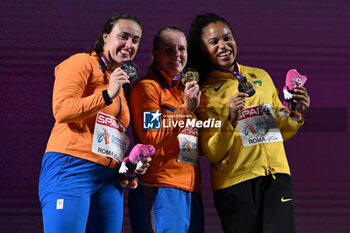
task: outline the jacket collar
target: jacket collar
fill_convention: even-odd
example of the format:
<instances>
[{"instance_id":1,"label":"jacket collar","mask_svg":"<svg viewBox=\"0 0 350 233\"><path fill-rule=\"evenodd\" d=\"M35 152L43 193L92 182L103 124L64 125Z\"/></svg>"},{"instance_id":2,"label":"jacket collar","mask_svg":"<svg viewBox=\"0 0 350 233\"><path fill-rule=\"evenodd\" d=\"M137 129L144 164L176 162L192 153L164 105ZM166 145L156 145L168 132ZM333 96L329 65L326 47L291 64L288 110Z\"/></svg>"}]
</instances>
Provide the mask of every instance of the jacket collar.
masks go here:
<instances>
[{"instance_id":1,"label":"jacket collar","mask_svg":"<svg viewBox=\"0 0 350 233\"><path fill-rule=\"evenodd\" d=\"M172 78L168 75L167 74L164 70L160 69L159 66L156 65L152 70L153 72L159 80L163 87L167 89L169 89L175 86L179 83L180 77L181 75L179 74Z\"/></svg>"}]
</instances>

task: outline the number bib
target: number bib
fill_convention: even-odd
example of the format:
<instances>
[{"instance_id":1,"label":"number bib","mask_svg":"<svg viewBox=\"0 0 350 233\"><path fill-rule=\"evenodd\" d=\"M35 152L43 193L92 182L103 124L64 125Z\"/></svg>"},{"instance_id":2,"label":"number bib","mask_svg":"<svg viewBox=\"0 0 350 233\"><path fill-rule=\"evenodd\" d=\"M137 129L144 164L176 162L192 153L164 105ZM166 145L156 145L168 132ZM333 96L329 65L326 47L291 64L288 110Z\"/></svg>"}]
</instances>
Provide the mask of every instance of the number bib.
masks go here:
<instances>
[{"instance_id":1,"label":"number bib","mask_svg":"<svg viewBox=\"0 0 350 233\"><path fill-rule=\"evenodd\" d=\"M257 105L242 109L239 119L238 118L237 130L239 133L244 147L252 146L259 144L275 142L283 141L282 136L277 124L271 103L264 105Z\"/></svg>"},{"instance_id":2,"label":"number bib","mask_svg":"<svg viewBox=\"0 0 350 233\"><path fill-rule=\"evenodd\" d=\"M101 155L111 158L115 160L120 163L122 160L129 145L130 141L128 137L125 132L126 131L124 128L116 118L110 115L100 112L97 115L95 125L92 147L92 152Z\"/></svg>"},{"instance_id":3,"label":"number bib","mask_svg":"<svg viewBox=\"0 0 350 233\"><path fill-rule=\"evenodd\" d=\"M191 164L195 166L198 166L198 158L199 154L198 145L198 128L188 126L190 127L185 127L185 128L178 136L179 146L180 150L178 158L177 162L181 162Z\"/></svg>"}]
</instances>

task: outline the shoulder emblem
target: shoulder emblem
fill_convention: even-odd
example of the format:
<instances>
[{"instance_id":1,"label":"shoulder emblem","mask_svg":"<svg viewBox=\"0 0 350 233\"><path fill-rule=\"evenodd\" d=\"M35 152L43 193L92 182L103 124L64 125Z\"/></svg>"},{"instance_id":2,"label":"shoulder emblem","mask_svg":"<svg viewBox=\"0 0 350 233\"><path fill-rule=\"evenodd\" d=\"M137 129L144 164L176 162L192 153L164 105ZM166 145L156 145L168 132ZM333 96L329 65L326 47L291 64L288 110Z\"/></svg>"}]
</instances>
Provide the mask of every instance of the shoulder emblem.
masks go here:
<instances>
[{"instance_id":1,"label":"shoulder emblem","mask_svg":"<svg viewBox=\"0 0 350 233\"><path fill-rule=\"evenodd\" d=\"M259 84L259 86L262 86L262 81L260 80L254 80L253 83L255 84Z\"/></svg>"}]
</instances>

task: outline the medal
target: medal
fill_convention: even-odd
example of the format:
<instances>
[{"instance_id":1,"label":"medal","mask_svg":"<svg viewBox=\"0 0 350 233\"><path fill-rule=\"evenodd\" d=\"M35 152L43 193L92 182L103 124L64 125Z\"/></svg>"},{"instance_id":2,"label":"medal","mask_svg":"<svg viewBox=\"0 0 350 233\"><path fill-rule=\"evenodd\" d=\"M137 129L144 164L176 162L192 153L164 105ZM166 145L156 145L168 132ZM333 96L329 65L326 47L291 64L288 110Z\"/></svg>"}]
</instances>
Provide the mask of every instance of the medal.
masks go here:
<instances>
[{"instance_id":1,"label":"medal","mask_svg":"<svg viewBox=\"0 0 350 233\"><path fill-rule=\"evenodd\" d=\"M121 68L129 77L130 82L131 82L137 79L138 77L138 70L137 66L133 63L131 63L133 62L129 60L127 61L123 61Z\"/></svg>"},{"instance_id":2,"label":"medal","mask_svg":"<svg viewBox=\"0 0 350 233\"><path fill-rule=\"evenodd\" d=\"M187 82L196 81L197 84L199 80L199 74L195 69L191 68L186 68L181 74L181 81L183 84L184 86Z\"/></svg>"},{"instance_id":3,"label":"medal","mask_svg":"<svg viewBox=\"0 0 350 233\"><path fill-rule=\"evenodd\" d=\"M251 83L247 81L246 77L242 76L243 78L244 79L240 79L236 78L240 81L239 82L238 88L239 92L243 92L249 95L248 97L250 97L254 95L255 93L255 91Z\"/></svg>"},{"instance_id":4,"label":"medal","mask_svg":"<svg viewBox=\"0 0 350 233\"><path fill-rule=\"evenodd\" d=\"M132 87L134 83L138 78L138 74L139 70L137 66L130 60L125 60L127 61L123 61L122 64L121 69L127 74L129 78L130 84L123 84L123 87L126 92ZM108 54L109 58L109 62L107 59L102 52L101 54L100 52L100 58L102 61L105 67L110 74L112 73L114 69L111 68L113 68L110 61L113 59L110 56L110 54Z\"/></svg>"},{"instance_id":5,"label":"medal","mask_svg":"<svg viewBox=\"0 0 350 233\"><path fill-rule=\"evenodd\" d=\"M239 73L238 67L239 66L235 65L233 71L231 71L228 69L221 67L217 67L216 69L223 72L233 74L236 79L237 79L239 83L238 87L238 91L241 92L248 94L248 97L250 97L254 95L255 94L255 90L253 86L250 82L247 81L247 78Z\"/></svg>"}]
</instances>

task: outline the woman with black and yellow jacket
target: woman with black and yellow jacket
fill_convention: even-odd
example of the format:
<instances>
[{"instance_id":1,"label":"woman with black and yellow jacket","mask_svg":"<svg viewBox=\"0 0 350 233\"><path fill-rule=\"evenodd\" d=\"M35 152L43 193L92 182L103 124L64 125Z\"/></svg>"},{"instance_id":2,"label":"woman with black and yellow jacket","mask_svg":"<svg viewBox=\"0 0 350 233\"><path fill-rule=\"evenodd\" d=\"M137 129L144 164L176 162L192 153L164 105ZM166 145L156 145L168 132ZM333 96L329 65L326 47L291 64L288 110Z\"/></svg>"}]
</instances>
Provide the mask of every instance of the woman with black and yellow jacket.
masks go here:
<instances>
[{"instance_id":1,"label":"woman with black and yellow jacket","mask_svg":"<svg viewBox=\"0 0 350 233\"><path fill-rule=\"evenodd\" d=\"M214 194L214 203L221 221L222 226L225 232L267 232L272 233L295 232L294 194L290 171L283 144L284 141L292 137L303 123L305 115L310 104L310 99L305 88L301 87L296 88L294 96L299 105L299 110L304 118L299 122L293 121L289 118L279 116L278 112L282 105L278 97L278 93L268 73L261 69L241 65L236 62L237 48L229 23L218 15L210 14L198 15L192 22L189 37L189 65L199 70L201 82L200 86L202 93L200 105L197 111L201 120L212 118L221 122L221 127L209 129L202 128L200 132L200 146L211 163L211 183ZM238 87L240 82L250 83L253 90L239 91Z\"/></svg>"}]
</instances>

